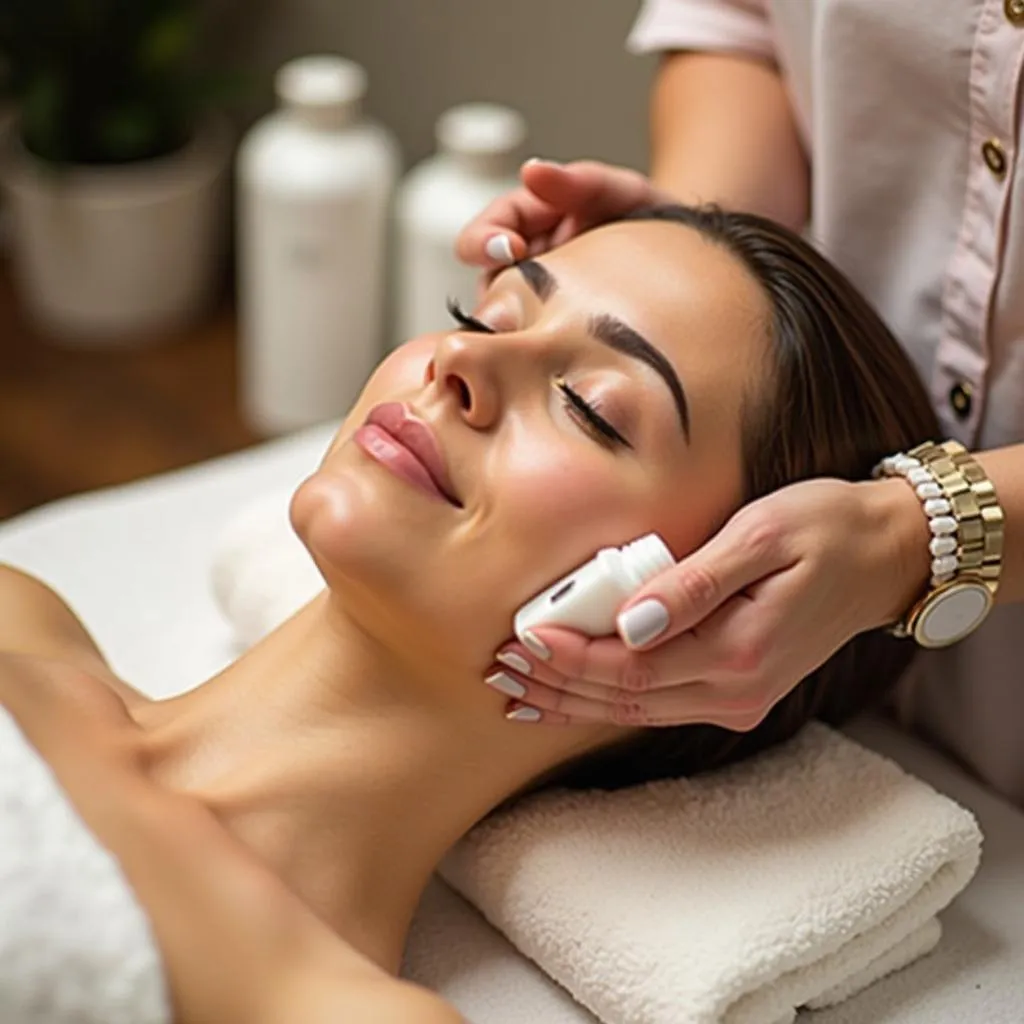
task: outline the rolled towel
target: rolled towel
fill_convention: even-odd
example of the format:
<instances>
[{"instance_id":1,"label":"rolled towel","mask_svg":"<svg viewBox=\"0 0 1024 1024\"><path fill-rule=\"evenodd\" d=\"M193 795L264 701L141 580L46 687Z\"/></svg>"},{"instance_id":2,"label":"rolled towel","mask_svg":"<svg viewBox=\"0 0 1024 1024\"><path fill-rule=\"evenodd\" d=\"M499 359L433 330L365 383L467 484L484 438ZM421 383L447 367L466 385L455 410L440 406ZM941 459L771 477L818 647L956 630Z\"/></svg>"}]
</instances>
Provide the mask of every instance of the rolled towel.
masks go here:
<instances>
[{"instance_id":1,"label":"rolled towel","mask_svg":"<svg viewBox=\"0 0 1024 1024\"><path fill-rule=\"evenodd\" d=\"M439 873L522 951L606 1024L780 1024L794 1020L797 1009L833 1005L928 952L941 936L936 915L966 886L980 862L981 834L972 815L890 761L819 723L810 723L793 740L746 762L691 779L661 781L614 792L548 790L483 821L447 855Z\"/></svg>"},{"instance_id":2,"label":"rolled towel","mask_svg":"<svg viewBox=\"0 0 1024 1024\"><path fill-rule=\"evenodd\" d=\"M214 544L211 572L211 583L216 603L229 623L236 641L241 647L249 647L281 624L323 589L324 582L312 559L291 528L288 513L293 487L268 493L242 507L223 527Z\"/></svg>"}]
</instances>

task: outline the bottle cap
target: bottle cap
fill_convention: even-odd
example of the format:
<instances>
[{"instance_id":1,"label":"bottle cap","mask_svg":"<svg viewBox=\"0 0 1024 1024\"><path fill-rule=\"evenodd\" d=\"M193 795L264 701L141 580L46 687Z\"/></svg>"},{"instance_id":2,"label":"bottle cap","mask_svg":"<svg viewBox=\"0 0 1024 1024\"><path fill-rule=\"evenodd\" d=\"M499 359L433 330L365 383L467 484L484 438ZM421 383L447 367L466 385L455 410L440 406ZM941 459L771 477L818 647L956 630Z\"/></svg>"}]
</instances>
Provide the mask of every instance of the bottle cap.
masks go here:
<instances>
[{"instance_id":1,"label":"bottle cap","mask_svg":"<svg viewBox=\"0 0 1024 1024\"><path fill-rule=\"evenodd\" d=\"M275 77L275 89L281 103L302 115L304 119L321 127L339 127L358 116L362 100L367 88L366 71L357 63L335 55L326 54L308 56L289 61L280 68Z\"/></svg>"},{"instance_id":2,"label":"bottle cap","mask_svg":"<svg viewBox=\"0 0 1024 1024\"><path fill-rule=\"evenodd\" d=\"M622 555L627 567L636 574L640 586L675 564L674 556L657 533L651 533L632 542L621 549Z\"/></svg>"},{"instance_id":3,"label":"bottle cap","mask_svg":"<svg viewBox=\"0 0 1024 1024\"><path fill-rule=\"evenodd\" d=\"M492 169L497 173L504 173L515 168L527 134L525 120L517 111L501 105L485 103L470 103L451 108L438 119L435 132L438 145L441 149L470 159L481 168Z\"/></svg>"}]
</instances>

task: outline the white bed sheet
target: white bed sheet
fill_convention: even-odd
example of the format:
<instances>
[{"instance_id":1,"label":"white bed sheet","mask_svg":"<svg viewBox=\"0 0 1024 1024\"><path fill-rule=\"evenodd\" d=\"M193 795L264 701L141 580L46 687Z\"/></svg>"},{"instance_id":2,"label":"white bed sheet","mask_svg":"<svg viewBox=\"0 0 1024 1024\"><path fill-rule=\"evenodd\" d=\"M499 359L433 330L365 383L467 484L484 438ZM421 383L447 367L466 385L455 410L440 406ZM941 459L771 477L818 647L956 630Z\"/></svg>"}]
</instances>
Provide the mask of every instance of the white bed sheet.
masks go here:
<instances>
[{"instance_id":1,"label":"white bed sheet","mask_svg":"<svg viewBox=\"0 0 1024 1024\"><path fill-rule=\"evenodd\" d=\"M0 559L39 575L63 594L91 629L118 672L153 696L167 696L199 683L234 656L230 635L212 600L209 584L210 557L219 529L249 499L299 480L314 467L332 431L322 427L175 473L62 501L0 524ZM857 739L887 755L974 811L987 838L980 871L966 891L942 916L944 936L936 952L837 1008L802 1016L811 1024L1024 1024L1024 814L984 789L943 756L885 722L866 718L847 730ZM411 937L405 973L445 994L473 1024L594 1024L594 1018L522 956L440 880L427 891Z\"/></svg>"}]
</instances>

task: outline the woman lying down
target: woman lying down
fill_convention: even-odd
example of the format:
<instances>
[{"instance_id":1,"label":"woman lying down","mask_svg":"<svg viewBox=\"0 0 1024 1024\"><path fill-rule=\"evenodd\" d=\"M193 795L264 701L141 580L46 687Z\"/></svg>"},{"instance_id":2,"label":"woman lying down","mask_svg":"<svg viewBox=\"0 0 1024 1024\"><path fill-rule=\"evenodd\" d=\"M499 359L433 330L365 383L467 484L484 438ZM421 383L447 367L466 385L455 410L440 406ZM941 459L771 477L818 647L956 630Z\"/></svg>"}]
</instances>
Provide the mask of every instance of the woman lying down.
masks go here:
<instances>
[{"instance_id":1,"label":"woman lying down","mask_svg":"<svg viewBox=\"0 0 1024 1024\"><path fill-rule=\"evenodd\" d=\"M501 714L506 696L481 684L520 604L600 549L657 531L679 557L699 546L743 502L815 474L863 479L879 456L923 440L935 426L926 396L893 338L843 278L795 236L754 217L685 208L657 208L587 233L546 256L502 271L472 315L455 308L451 330L413 340L382 363L314 473L292 498L291 521L328 585L323 594L206 684L173 699L151 702L115 675L66 604L39 582L8 568L0 579L0 850L0 942L19 956L0 959L0 1020L92 1022L455 1022L458 1013L437 996L396 978L411 917L432 870L449 847L493 808L527 788L550 784L614 786L707 769L787 739L811 715L838 722L892 684L910 649L880 633L860 635L747 732L703 725L645 729L614 723L523 728ZM373 424L389 414L419 421L419 443L436 443L440 466L429 479L392 462ZM54 819L37 782L43 762L74 812L60 842L66 857L42 857ZM23 894L35 890L74 910L57 945L24 909ZM54 995L71 972L92 1003L70 1010ZM99 867L63 870L61 863L86 865L88 848L108 859L110 879L101 886ZM10 859L30 835L38 845Z\"/></svg>"}]
</instances>

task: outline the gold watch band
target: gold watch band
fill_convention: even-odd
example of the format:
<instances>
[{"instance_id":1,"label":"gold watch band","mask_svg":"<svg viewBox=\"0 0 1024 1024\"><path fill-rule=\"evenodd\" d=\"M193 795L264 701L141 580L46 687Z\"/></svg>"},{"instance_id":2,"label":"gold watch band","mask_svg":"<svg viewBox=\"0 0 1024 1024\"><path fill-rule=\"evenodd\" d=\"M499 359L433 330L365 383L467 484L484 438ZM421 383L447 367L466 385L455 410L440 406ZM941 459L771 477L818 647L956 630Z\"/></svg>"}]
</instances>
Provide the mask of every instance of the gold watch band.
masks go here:
<instances>
[{"instance_id":1,"label":"gold watch band","mask_svg":"<svg viewBox=\"0 0 1024 1024\"><path fill-rule=\"evenodd\" d=\"M927 442L906 453L917 459L930 470L952 507L952 513L957 521L957 570L954 579L968 576L981 581L994 597L997 589L1002 566L1004 515L991 482L980 465L959 441L948 440L938 444Z\"/></svg>"},{"instance_id":2,"label":"gold watch band","mask_svg":"<svg viewBox=\"0 0 1024 1024\"><path fill-rule=\"evenodd\" d=\"M929 548L933 556L932 575L926 590L888 631L898 637L912 636L924 647L946 646L976 629L991 607L999 582L1003 551L1004 517L994 487L981 466L960 442L949 440L940 443L926 442L909 451L883 459L876 468L874 476L903 476L919 495L934 536Z\"/></svg>"}]
</instances>

